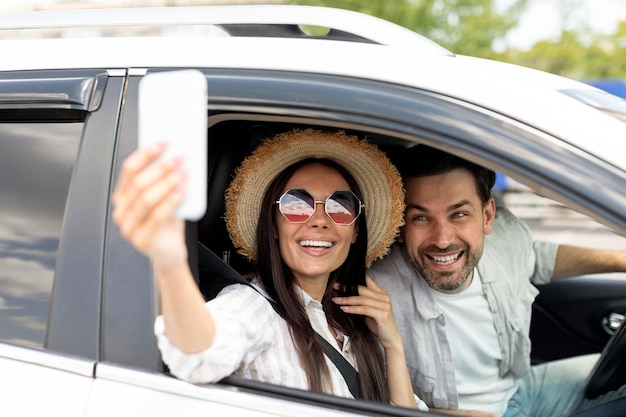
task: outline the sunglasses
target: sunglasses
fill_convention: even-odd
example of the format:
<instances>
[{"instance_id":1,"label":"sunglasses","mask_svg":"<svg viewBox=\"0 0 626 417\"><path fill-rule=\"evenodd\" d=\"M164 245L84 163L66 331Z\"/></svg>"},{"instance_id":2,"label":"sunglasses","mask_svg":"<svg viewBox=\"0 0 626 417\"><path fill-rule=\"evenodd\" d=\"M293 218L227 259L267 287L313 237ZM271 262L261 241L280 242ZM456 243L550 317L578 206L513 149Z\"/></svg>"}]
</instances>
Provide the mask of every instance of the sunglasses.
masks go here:
<instances>
[{"instance_id":1,"label":"sunglasses","mask_svg":"<svg viewBox=\"0 0 626 417\"><path fill-rule=\"evenodd\" d=\"M315 212L318 203L324 204L325 212L332 221L337 225L347 226L355 222L359 216L364 205L352 191L336 191L323 201L318 201L307 191L303 189L289 189L275 202L284 218L291 223L305 223L312 217Z\"/></svg>"}]
</instances>

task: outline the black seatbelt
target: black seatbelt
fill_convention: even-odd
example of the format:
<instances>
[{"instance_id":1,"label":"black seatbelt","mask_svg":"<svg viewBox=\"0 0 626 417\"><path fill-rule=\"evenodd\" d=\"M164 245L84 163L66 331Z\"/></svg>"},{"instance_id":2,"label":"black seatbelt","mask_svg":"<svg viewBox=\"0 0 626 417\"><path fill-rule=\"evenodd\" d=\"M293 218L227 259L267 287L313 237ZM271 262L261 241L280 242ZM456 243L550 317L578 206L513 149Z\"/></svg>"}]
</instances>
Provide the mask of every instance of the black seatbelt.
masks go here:
<instances>
[{"instance_id":1,"label":"black seatbelt","mask_svg":"<svg viewBox=\"0 0 626 417\"><path fill-rule=\"evenodd\" d=\"M233 268L216 255L213 251L200 242L198 242L198 255L199 263L207 269L212 271L218 275L228 279L234 283L238 283L250 286L270 302L275 311L283 318L283 315L275 301L266 297L255 287ZM350 363L325 339L320 334L316 332L316 338L320 343L325 354L335 365L342 375L354 398L362 398L361 388L358 373Z\"/></svg>"},{"instance_id":2,"label":"black seatbelt","mask_svg":"<svg viewBox=\"0 0 626 417\"><path fill-rule=\"evenodd\" d=\"M344 358L342 354L331 345L327 340L322 337L319 333L315 332L317 340L319 341L325 354L336 366L342 375L348 387L354 398L362 398L360 382L358 377L358 373L352 365Z\"/></svg>"}]
</instances>

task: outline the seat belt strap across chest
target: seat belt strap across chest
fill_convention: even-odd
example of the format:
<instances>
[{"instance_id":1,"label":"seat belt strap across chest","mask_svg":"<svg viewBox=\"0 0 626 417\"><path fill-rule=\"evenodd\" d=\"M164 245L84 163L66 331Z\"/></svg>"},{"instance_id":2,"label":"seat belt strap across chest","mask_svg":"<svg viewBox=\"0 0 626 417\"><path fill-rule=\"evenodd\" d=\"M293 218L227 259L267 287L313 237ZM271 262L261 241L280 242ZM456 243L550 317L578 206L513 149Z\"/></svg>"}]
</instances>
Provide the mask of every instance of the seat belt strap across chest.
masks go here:
<instances>
[{"instance_id":1,"label":"seat belt strap across chest","mask_svg":"<svg viewBox=\"0 0 626 417\"><path fill-rule=\"evenodd\" d=\"M198 241L198 250L199 260L208 268L217 274L229 279L234 283L239 283L249 286L267 299L277 313L282 317L283 315L275 301L268 298L236 271L236 270L226 263L202 243ZM317 332L315 332L318 340L325 354L335 365L342 375L348 387L354 398L362 398L361 388L358 373L352 365L344 358L342 354Z\"/></svg>"}]
</instances>

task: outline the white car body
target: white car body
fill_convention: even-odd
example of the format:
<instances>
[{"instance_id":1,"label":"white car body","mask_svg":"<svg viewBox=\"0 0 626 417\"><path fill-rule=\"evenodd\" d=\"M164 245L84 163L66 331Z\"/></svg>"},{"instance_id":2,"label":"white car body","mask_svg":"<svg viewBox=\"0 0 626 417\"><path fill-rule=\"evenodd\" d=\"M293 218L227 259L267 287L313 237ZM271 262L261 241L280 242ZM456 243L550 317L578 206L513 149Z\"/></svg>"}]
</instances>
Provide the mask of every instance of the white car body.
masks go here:
<instances>
[{"instance_id":1,"label":"white car body","mask_svg":"<svg viewBox=\"0 0 626 417\"><path fill-rule=\"evenodd\" d=\"M165 8L121 10L87 10L0 14L0 30L15 30L18 38L21 30L38 29L107 28L140 25L217 25L227 23L293 23L331 27L371 39L373 44L320 39L289 39L260 37L200 36L177 33L173 36L72 37L49 39L0 39L0 72L70 69L106 68L108 77L143 76L147 67L245 69L298 72L305 74L329 74L416 88L488 112L512 125L523 125L556 146L591 155L613 166L621 173L626 172L626 123L565 94L561 90L577 90L603 95L601 91L582 83L529 69L476 58L457 56L415 33L372 17L332 9L279 6L217 6L194 8ZM358 408L350 412L283 398L273 398L222 385L197 386L155 373L47 352L0 342L0 389L3 393L3 411L18 410L21 415L55 415L90 417L148 415L154 417L213 415L270 416L336 416L360 414ZM515 178L520 174L503 164L495 167ZM614 102L619 107L624 100Z\"/></svg>"}]
</instances>

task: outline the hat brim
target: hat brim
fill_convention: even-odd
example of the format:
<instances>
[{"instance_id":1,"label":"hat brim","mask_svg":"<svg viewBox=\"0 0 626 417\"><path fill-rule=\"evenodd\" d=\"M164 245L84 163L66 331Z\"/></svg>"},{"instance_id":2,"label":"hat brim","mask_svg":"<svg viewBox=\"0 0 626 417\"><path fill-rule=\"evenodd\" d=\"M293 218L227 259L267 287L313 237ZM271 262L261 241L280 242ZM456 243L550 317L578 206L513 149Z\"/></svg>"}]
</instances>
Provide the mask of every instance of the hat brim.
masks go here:
<instances>
[{"instance_id":1,"label":"hat brim","mask_svg":"<svg viewBox=\"0 0 626 417\"><path fill-rule=\"evenodd\" d=\"M271 182L286 168L299 161L309 158L325 158L335 161L347 169L356 180L361 190L365 207L368 236L366 266L387 254L390 246L403 223L404 205L404 192L401 178L396 168L381 150L367 142L341 132L324 132L312 129L289 131L267 140L257 147L250 156L245 159L237 170L234 178L226 192L226 224L232 240L239 253L254 262L257 260L256 236L262 200Z\"/></svg>"}]
</instances>

